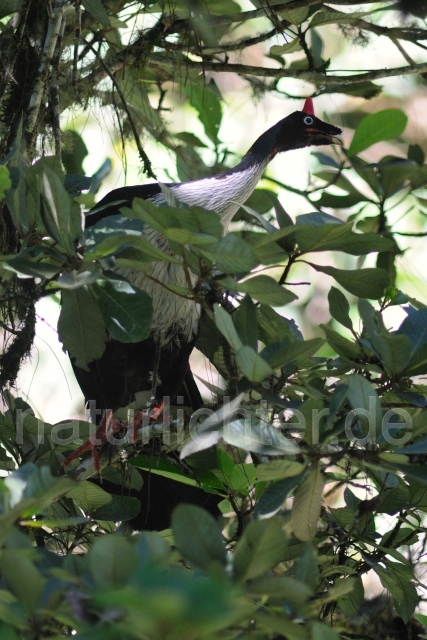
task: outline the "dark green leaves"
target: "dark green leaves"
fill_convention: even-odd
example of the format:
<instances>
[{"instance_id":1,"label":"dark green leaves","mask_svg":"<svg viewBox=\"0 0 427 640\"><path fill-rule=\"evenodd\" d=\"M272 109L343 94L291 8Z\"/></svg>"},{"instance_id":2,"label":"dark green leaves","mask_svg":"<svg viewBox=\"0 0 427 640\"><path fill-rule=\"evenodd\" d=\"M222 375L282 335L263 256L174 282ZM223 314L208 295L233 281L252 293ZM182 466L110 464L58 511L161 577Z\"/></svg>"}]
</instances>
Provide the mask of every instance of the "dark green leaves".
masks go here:
<instances>
[{"instance_id":1,"label":"dark green leaves","mask_svg":"<svg viewBox=\"0 0 427 640\"><path fill-rule=\"evenodd\" d=\"M254 299L263 304L268 304L274 306L282 306L295 300L297 296L277 283L273 278L265 275L256 275L250 279L237 283L230 278L221 281L222 285L227 289L249 294Z\"/></svg>"},{"instance_id":2,"label":"dark green leaves","mask_svg":"<svg viewBox=\"0 0 427 640\"><path fill-rule=\"evenodd\" d=\"M80 219L80 209L76 210L72 205L71 198L66 192L57 174L48 167L45 167L41 177L41 189L42 205L40 211L40 215L47 230L57 243L72 254L75 252L74 246L76 225L74 224L73 217ZM80 223L76 226L80 228Z\"/></svg>"},{"instance_id":3,"label":"dark green leaves","mask_svg":"<svg viewBox=\"0 0 427 640\"><path fill-rule=\"evenodd\" d=\"M252 522L249 524L234 551L233 565L234 575L237 580L242 581L248 580L260 575L268 570L273 568L281 561L285 559L287 547L287 538L281 526L280 521L271 519Z\"/></svg>"},{"instance_id":4,"label":"dark green leaves","mask_svg":"<svg viewBox=\"0 0 427 640\"><path fill-rule=\"evenodd\" d=\"M216 244L207 247L200 248L200 253L211 260L219 270L228 273L234 273L247 272L255 266L258 261L251 247L237 236L232 234L228 234Z\"/></svg>"},{"instance_id":5,"label":"dark green leaves","mask_svg":"<svg viewBox=\"0 0 427 640\"><path fill-rule=\"evenodd\" d=\"M82 3L85 8L95 19L98 22L105 28L111 27L110 20L101 0L82 0Z\"/></svg>"},{"instance_id":6,"label":"dark green leaves","mask_svg":"<svg viewBox=\"0 0 427 640\"><path fill-rule=\"evenodd\" d=\"M345 224L325 224L321 227L307 227L300 229L297 227L295 233L300 250L305 253L316 251L327 251L332 250L341 251L354 255L365 255L371 252L387 251L393 248L393 243L388 239L377 234L371 233L357 234L352 231L353 223Z\"/></svg>"},{"instance_id":7,"label":"dark green leaves","mask_svg":"<svg viewBox=\"0 0 427 640\"><path fill-rule=\"evenodd\" d=\"M385 270L377 268L369 268L350 271L337 269L333 267L322 267L311 263L311 265L316 271L324 273L332 277L345 289L354 295L362 298L375 299L381 298L384 294L385 290L389 283L389 276Z\"/></svg>"},{"instance_id":8,"label":"dark green leaves","mask_svg":"<svg viewBox=\"0 0 427 640\"><path fill-rule=\"evenodd\" d=\"M0 200L2 200L3 199L5 195L5 191L10 188L12 184L10 179L9 172L6 166L0 165Z\"/></svg>"},{"instance_id":9,"label":"dark green leaves","mask_svg":"<svg viewBox=\"0 0 427 640\"><path fill-rule=\"evenodd\" d=\"M93 294L86 286L75 290L64 291L62 295L62 308L58 323L58 334L63 345L78 366L87 370L87 366L92 360L100 358L105 349L104 322Z\"/></svg>"},{"instance_id":10,"label":"dark green leaves","mask_svg":"<svg viewBox=\"0 0 427 640\"><path fill-rule=\"evenodd\" d=\"M332 317L338 322L347 328L352 330L353 326L349 314L350 306L347 300L342 292L338 289L332 286L328 295L329 309Z\"/></svg>"},{"instance_id":11,"label":"dark green leaves","mask_svg":"<svg viewBox=\"0 0 427 640\"><path fill-rule=\"evenodd\" d=\"M185 559L201 569L208 569L214 563L225 567L226 561L226 552L224 542L221 535L221 530L219 525L211 515L205 510L190 504L185 505L181 504L174 511L172 519L172 527L176 546Z\"/></svg>"},{"instance_id":12,"label":"dark green leaves","mask_svg":"<svg viewBox=\"0 0 427 640\"><path fill-rule=\"evenodd\" d=\"M136 342L141 341L148 337L151 329L152 303L150 296L144 292L133 287L128 282L118 281L101 281L91 287L95 295L107 329L112 337L122 342Z\"/></svg>"}]
</instances>

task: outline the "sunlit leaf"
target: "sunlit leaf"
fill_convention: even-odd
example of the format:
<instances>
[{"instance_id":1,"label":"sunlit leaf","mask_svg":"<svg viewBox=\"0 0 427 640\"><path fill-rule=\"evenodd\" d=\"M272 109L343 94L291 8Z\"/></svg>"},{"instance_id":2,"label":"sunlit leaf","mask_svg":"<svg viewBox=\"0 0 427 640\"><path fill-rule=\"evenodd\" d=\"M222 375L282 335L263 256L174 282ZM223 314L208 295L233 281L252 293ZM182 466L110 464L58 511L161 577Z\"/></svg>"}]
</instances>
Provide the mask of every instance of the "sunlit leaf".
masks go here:
<instances>
[{"instance_id":1,"label":"sunlit leaf","mask_svg":"<svg viewBox=\"0 0 427 640\"><path fill-rule=\"evenodd\" d=\"M349 148L347 152L349 157L356 155L373 145L379 142L393 139L402 134L406 126L408 119L404 112L398 109L386 109L375 113L367 115L362 121L357 128Z\"/></svg>"}]
</instances>

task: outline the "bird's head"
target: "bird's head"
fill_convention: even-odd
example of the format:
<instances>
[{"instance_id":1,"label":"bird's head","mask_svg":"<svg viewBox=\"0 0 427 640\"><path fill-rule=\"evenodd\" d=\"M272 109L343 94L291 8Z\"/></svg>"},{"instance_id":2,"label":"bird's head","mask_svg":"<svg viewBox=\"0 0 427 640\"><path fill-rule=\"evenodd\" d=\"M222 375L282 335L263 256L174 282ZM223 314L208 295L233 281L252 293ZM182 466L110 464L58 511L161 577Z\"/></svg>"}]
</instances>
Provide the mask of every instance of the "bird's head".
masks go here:
<instances>
[{"instance_id":1,"label":"bird's head","mask_svg":"<svg viewBox=\"0 0 427 640\"><path fill-rule=\"evenodd\" d=\"M314 115L313 100L307 97L302 111L296 111L280 121L259 137L247 154L247 159L272 159L279 153L290 150L313 146L330 145L335 144L340 145L344 144L341 137L342 129L322 121Z\"/></svg>"},{"instance_id":2,"label":"bird's head","mask_svg":"<svg viewBox=\"0 0 427 640\"><path fill-rule=\"evenodd\" d=\"M296 111L277 123L273 129L276 129L276 145L275 154L284 151L311 146L329 145L333 144L342 145L343 143L341 136L342 130L336 126L326 123L315 116L314 111L313 102L311 98L307 98L302 111Z\"/></svg>"}]
</instances>

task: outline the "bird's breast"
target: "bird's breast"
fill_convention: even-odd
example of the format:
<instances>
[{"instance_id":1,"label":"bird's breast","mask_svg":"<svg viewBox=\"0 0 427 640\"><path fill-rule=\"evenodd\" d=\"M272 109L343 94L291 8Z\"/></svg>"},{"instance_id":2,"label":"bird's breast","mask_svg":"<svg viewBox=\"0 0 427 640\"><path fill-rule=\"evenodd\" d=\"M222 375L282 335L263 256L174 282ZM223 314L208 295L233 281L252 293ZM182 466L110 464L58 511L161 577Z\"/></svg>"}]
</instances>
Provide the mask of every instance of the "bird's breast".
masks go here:
<instances>
[{"instance_id":1,"label":"bird's breast","mask_svg":"<svg viewBox=\"0 0 427 640\"><path fill-rule=\"evenodd\" d=\"M152 298L153 308L152 330L160 334L161 343L165 345L174 340L177 335L184 335L188 342L193 339L197 331L200 309L200 305L196 304L194 300L181 296L170 290L170 286L188 289L187 275L182 265L169 262L151 262L149 270L144 272L126 268L117 269L118 273L124 276L132 285L145 291ZM156 231L148 228L145 233L147 240L167 254L172 255L166 238ZM196 281L197 277L189 272L192 286Z\"/></svg>"}]
</instances>

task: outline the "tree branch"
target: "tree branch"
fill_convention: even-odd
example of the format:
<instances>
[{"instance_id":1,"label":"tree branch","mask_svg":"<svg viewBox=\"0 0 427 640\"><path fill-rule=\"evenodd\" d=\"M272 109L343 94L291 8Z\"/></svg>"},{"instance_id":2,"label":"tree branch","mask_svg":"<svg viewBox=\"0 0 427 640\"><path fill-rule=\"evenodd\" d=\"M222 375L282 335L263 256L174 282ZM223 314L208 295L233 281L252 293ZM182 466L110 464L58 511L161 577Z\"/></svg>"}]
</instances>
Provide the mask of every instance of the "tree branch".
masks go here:
<instances>
[{"instance_id":1,"label":"tree branch","mask_svg":"<svg viewBox=\"0 0 427 640\"><path fill-rule=\"evenodd\" d=\"M188 69L192 69L196 71L206 71L235 73L241 76L257 76L276 79L287 78L300 79L318 85L333 85L342 86L348 84L356 84L391 77L427 72L427 62L420 63L415 65L386 69L371 70L361 73L356 71L346 70L345 73L349 74L353 73L356 75L334 75L343 71L328 70L327 75L319 72L307 70L275 68L258 67L242 64L213 62L208 60L194 61L186 58L184 63ZM172 69L176 67L177 61L166 57L160 61L149 61L147 65L154 69L164 67Z\"/></svg>"}]
</instances>

